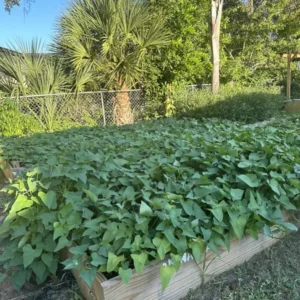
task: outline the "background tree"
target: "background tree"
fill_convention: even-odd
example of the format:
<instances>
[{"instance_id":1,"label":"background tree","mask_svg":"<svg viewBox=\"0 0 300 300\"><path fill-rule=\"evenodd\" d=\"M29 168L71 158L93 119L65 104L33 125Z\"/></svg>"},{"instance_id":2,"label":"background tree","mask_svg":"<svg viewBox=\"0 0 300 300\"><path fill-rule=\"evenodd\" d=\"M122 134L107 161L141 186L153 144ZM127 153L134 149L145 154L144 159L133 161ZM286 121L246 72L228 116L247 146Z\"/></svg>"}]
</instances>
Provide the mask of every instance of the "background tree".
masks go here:
<instances>
[{"instance_id":1,"label":"background tree","mask_svg":"<svg viewBox=\"0 0 300 300\"><path fill-rule=\"evenodd\" d=\"M213 67L212 76L212 82L211 89L213 93L217 93L219 91L220 81L220 35L221 21L223 8L224 0L212 0L211 3L211 35L212 63Z\"/></svg>"},{"instance_id":2,"label":"background tree","mask_svg":"<svg viewBox=\"0 0 300 300\"><path fill-rule=\"evenodd\" d=\"M42 43L38 40L34 40L30 43L19 40L9 46L11 50L3 50L0 56L0 72L5 76L0 76L0 89L8 96L22 96L29 95L48 94L69 91L72 85L70 78L65 73L64 69L60 60L50 55L42 54Z\"/></svg>"},{"instance_id":3,"label":"background tree","mask_svg":"<svg viewBox=\"0 0 300 300\"><path fill-rule=\"evenodd\" d=\"M234 0L227 0L224 5L223 20L221 26L221 34L222 38L221 51L222 62L221 73L221 77L224 83L231 81L245 85L266 84L278 84L283 80L286 75L286 61L280 58L280 53L299 49L299 45L300 29L298 24L300 16L300 12L299 3L291 0L254 1L253 14L248 8L244 1Z\"/></svg>"},{"instance_id":4,"label":"background tree","mask_svg":"<svg viewBox=\"0 0 300 300\"><path fill-rule=\"evenodd\" d=\"M4 0L5 8L9 13L14 6L19 6L21 4L21 0ZM31 3L35 1L36 0L24 0L24 11L27 12L29 11Z\"/></svg>"},{"instance_id":5,"label":"background tree","mask_svg":"<svg viewBox=\"0 0 300 300\"><path fill-rule=\"evenodd\" d=\"M171 32L171 42L162 49L151 56L146 65L147 72L145 73L142 85L146 92L146 98L153 113L165 114L165 103L167 91L171 86L175 87L179 85L207 83L211 80L210 37L208 26L210 15L210 3L206 0L191 0L187 1L169 0L147 0L151 13L158 18L162 18L165 20L167 29Z\"/></svg>"},{"instance_id":6,"label":"background tree","mask_svg":"<svg viewBox=\"0 0 300 300\"><path fill-rule=\"evenodd\" d=\"M75 73L84 71L86 75L86 81L93 80L98 82L98 87L124 91L119 93L114 100L114 108L116 121L118 125L132 122L132 115L127 90L139 83L143 75L145 62L150 53L166 45L169 41L169 35L165 28L163 20L152 15L144 1L124 0L75 0L61 19L58 26L58 37L54 47L58 53L62 54L72 67Z\"/></svg>"}]
</instances>

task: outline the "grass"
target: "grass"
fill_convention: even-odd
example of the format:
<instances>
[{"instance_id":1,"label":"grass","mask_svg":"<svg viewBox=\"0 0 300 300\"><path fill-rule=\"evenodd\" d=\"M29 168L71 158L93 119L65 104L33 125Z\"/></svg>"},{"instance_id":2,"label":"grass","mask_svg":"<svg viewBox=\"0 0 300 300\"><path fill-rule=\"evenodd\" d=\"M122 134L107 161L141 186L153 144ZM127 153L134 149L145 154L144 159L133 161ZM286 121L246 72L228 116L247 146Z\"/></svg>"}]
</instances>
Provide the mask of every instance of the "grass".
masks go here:
<instances>
[{"instance_id":1,"label":"grass","mask_svg":"<svg viewBox=\"0 0 300 300\"><path fill-rule=\"evenodd\" d=\"M253 257L250 261L223 274L196 290L191 291L184 300L300 300L300 232L297 233L288 235L284 239L274 246Z\"/></svg>"}]
</instances>

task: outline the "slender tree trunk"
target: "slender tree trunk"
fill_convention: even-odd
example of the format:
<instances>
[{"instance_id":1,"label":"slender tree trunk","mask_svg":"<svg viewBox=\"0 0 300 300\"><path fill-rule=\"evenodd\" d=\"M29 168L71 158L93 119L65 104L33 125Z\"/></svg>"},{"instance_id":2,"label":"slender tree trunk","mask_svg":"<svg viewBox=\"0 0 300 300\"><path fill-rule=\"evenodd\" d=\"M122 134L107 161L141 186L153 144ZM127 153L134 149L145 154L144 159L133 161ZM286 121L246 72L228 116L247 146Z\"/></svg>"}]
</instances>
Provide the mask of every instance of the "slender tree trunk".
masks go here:
<instances>
[{"instance_id":1,"label":"slender tree trunk","mask_svg":"<svg viewBox=\"0 0 300 300\"><path fill-rule=\"evenodd\" d=\"M129 94L126 85L122 85L121 91L117 92L116 96L114 100L114 120L116 125L121 126L119 125L132 124L134 121L131 106Z\"/></svg>"},{"instance_id":2,"label":"slender tree trunk","mask_svg":"<svg viewBox=\"0 0 300 300\"><path fill-rule=\"evenodd\" d=\"M254 10L254 1L252 0L248 0L248 3L247 4L249 8L251 14L253 14Z\"/></svg>"},{"instance_id":3,"label":"slender tree trunk","mask_svg":"<svg viewBox=\"0 0 300 300\"><path fill-rule=\"evenodd\" d=\"M211 89L213 93L218 93L220 84L220 29L222 13L224 0L212 0L211 4L211 11L212 21L211 30L212 28L211 35L212 58L213 69L212 76L212 82Z\"/></svg>"}]
</instances>

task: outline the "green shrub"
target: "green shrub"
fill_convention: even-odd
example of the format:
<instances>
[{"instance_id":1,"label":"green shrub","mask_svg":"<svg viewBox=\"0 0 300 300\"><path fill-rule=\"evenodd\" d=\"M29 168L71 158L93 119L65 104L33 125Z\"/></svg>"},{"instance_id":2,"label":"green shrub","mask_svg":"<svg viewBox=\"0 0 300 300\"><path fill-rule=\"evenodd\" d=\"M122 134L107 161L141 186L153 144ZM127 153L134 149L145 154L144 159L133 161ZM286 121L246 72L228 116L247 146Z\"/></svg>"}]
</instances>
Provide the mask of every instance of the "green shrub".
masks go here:
<instances>
[{"instance_id":1,"label":"green shrub","mask_svg":"<svg viewBox=\"0 0 300 300\"><path fill-rule=\"evenodd\" d=\"M0 104L0 135L6 136L19 135L35 133L42 131L37 121L31 116L22 114L18 109L18 108L14 101L9 99L4 99Z\"/></svg>"},{"instance_id":2,"label":"green shrub","mask_svg":"<svg viewBox=\"0 0 300 300\"><path fill-rule=\"evenodd\" d=\"M284 96L281 95L278 87L243 87L227 85L222 87L219 94L215 95L212 94L209 89L199 90L194 93L190 92L183 88L179 89L174 94L174 99L173 103L176 111L176 115L186 117L203 118L219 118L250 123L262 121L272 118L279 114L283 107Z\"/></svg>"},{"instance_id":3,"label":"green shrub","mask_svg":"<svg viewBox=\"0 0 300 300\"><path fill-rule=\"evenodd\" d=\"M0 104L0 134L4 136L19 135L23 134L23 125L21 115L15 104L12 100L6 99L7 100L3 100Z\"/></svg>"},{"instance_id":4,"label":"green shrub","mask_svg":"<svg viewBox=\"0 0 300 300\"><path fill-rule=\"evenodd\" d=\"M98 270L113 276L119 273L125 283L129 281L133 271L142 272L145 265L154 260L163 260L169 254L174 264L161 267L161 277L163 289L167 286L173 274L178 271L183 254L191 253L198 262L203 256L207 247L218 254L217 246L228 247L232 237L242 238L246 234L256 237L264 229L265 233L271 234L271 225L280 230L296 230L295 226L282 220L281 209L295 210L299 207L300 183L294 171L294 166L300 163L299 145L299 123L280 122L277 127L242 128L240 124L227 121L205 120L202 124L195 120L176 120L170 119L117 128L97 129L92 133L87 129L71 129L70 137L77 132L77 136L67 140L64 133L60 138L58 133L52 135L51 143L57 143L56 138L60 141L60 150L48 149L48 144L44 140L35 145L37 151L50 159L46 162L40 161L39 167L32 169L7 188L13 199L6 208L9 213L0 229L0 243L4 250L0 257L0 265L12 272L11 277L17 289L33 276L39 285L50 275L56 273L59 259L59 251L67 246L74 257L64 262L65 269L78 269L82 278L91 286ZM23 145L28 145L28 139L17 151L27 151ZM51 150L57 157L50 157Z\"/></svg>"}]
</instances>

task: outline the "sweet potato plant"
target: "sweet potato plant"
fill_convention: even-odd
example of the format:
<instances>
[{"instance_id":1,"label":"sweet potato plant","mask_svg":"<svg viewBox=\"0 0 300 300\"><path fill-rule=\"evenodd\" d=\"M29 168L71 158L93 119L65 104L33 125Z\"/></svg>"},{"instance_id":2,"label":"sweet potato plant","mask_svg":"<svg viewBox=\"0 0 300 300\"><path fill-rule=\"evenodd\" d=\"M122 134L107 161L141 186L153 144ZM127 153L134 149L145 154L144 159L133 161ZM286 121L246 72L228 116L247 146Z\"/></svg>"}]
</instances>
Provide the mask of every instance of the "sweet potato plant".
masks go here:
<instances>
[{"instance_id":1,"label":"sweet potato plant","mask_svg":"<svg viewBox=\"0 0 300 300\"><path fill-rule=\"evenodd\" d=\"M10 184L7 189L11 199L6 208L7 216L0 228L1 247L5 248L0 257L0 264L6 269L18 289L33 277L39 285L51 274L56 274L60 250L68 246L73 257L63 262L65 269L78 269L82 278L91 285L98 271L113 276L119 274L126 285L135 270L141 273L146 265L155 260L162 261L169 256L174 264L161 267L162 288L166 288L172 277L179 269L182 257L187 252L193 255L195 260L200 261L207 248L218 254L219 247L225 247L230 250L230 240L234 237L241 239L245 234L256 238L261 231L271 235L271 225L280 230L296 230L295 226L282 220L281 210L297 210L300 204L300 182L294 167L300 164L300 152L299 123L286 121L270 126L244 129L239 123L214 120L183 120L167 119L118 128L96 129L76 129L66 132L52 134L50 140L47 135L20 140L18 145L14 139L2 144L2 158L23 161L28 168L28 172ZM11 146L17 145L18 152Z\"/></svg>"}]
</instances>

